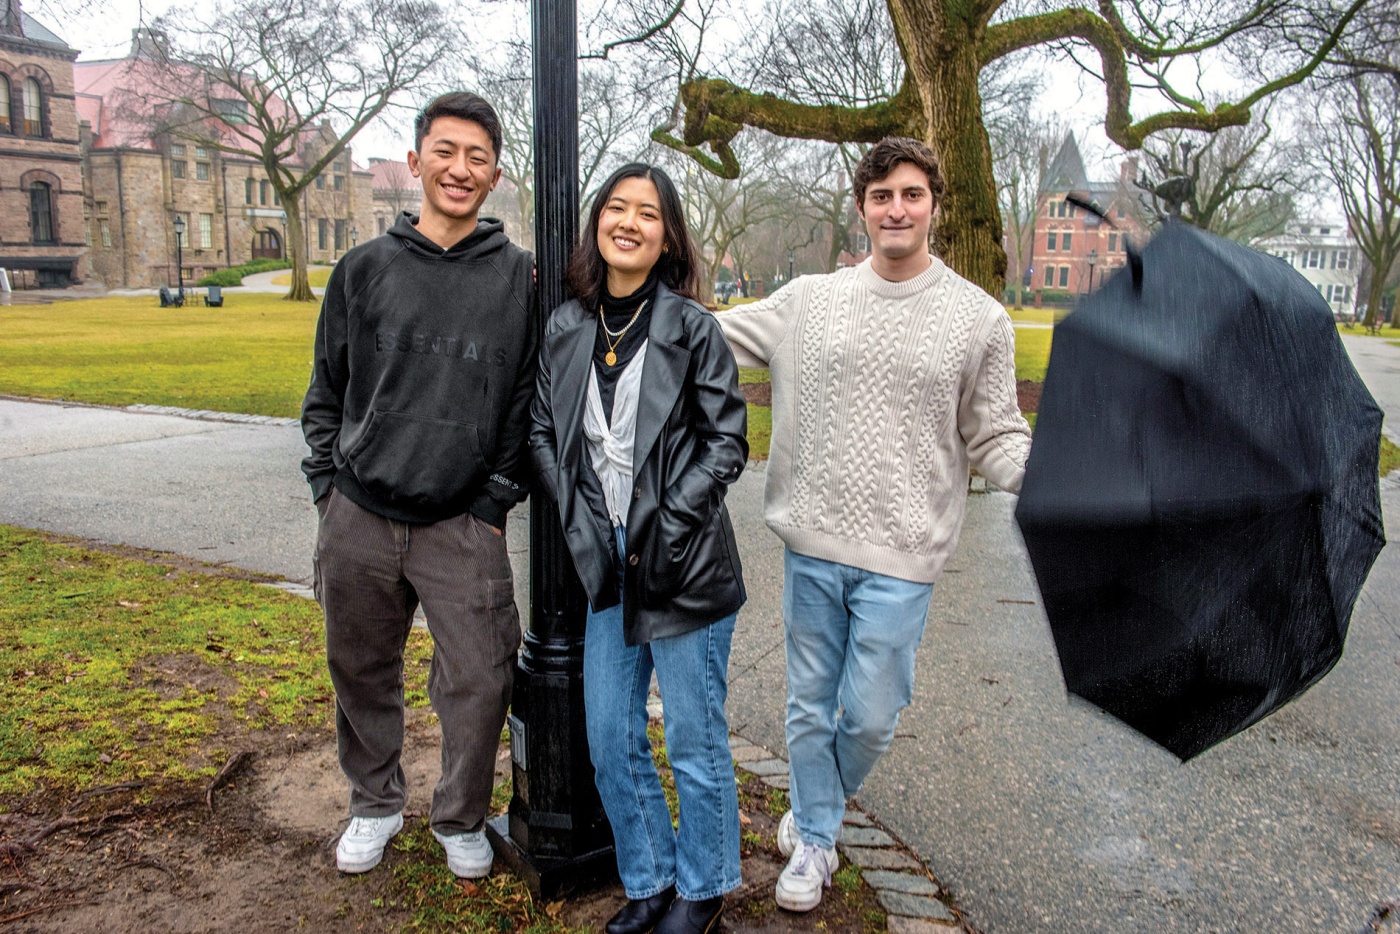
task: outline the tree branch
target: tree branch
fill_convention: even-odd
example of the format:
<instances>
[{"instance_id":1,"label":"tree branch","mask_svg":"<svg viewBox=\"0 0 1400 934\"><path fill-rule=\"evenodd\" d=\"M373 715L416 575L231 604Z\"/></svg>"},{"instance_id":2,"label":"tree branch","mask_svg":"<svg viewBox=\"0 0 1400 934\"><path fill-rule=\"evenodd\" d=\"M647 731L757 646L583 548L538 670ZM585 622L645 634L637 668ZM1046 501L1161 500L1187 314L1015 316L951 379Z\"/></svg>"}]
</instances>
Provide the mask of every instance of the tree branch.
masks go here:
<instances>
[{"instance_id":1,"label":"tree branch","mask_svg":"<svg viewBox=\"0 0 1400 934\"><path fill-rule=\"evenodd\" d=\"M678 0L663 19L635 36L606 43L599 52L580 54L579 59L607 59L611 49L626 45L644 43L672 24L681 12L687 0Z\"/></svg>"}]
</instances>

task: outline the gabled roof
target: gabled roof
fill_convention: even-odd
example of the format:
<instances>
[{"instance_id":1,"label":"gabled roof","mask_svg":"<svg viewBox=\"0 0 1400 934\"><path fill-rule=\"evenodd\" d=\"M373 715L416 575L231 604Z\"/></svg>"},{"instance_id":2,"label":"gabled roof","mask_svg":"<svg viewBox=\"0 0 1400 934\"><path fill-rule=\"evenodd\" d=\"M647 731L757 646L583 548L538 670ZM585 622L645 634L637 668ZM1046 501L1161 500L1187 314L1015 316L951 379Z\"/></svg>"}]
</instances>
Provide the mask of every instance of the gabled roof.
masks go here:
<instances>
[{"instance_id":1,"label":"gabled roof","mask_svg":"<svg viewBox=\"0 0 1400 934\"><path fill-rule=\"evenodd\" d=\"M1082 157L1073 133L1067 134L1060 148L1048 166L1040 186L1042 191L1058 191L1085 190L1090 187Z\"/></svg>"},{"instance_id":2,"label":"gabled roof","mask_svg":"<svg viewBox=\"0 0 1400 934\"><path fill-rule=\"evenodd\" d=\"M151 97L153 90L171 85L171 74L182 79L188 73L190 82L195 85L204 83L197 72L188 66L133 55L120 59L74 63L75 101L80 118L92 124L94 148L137 148L155 151L159 148L151 136L150 109L161 104L160 97ZM246 148L254 144L211 118L207 123L210 136L222 138L231 145ZM305 145L321 131L318 126L304 131L300 144ZM228 88L227 98L233 99L237 93ZM271 106L287 106L275 99ZM292 159L291 164L298 164L300 159Z\"/></svg>"},{"instance_id":3,"label":"gabled roof","mask_svg":"<svg viewBox=\"0 0 1400 934\"><path fill-rule=\"evenodd\" d=\"M21 20L24 37L34 42L55 46L67 51L73 51L61 37L49 30L31 16L21 11Z\"/></svg>"},{"instance_id":4,"label":"gabled roof","mask_svg":"<svg viewBox=\"0 0 1400 934\"><path fill-rule=\"evenodd\" d=\"M373 177L372 188L376 190L421 190L421 181L412 175L406 162L399 160L372 158L369 169Z\"/></svg>"}]
</instances>

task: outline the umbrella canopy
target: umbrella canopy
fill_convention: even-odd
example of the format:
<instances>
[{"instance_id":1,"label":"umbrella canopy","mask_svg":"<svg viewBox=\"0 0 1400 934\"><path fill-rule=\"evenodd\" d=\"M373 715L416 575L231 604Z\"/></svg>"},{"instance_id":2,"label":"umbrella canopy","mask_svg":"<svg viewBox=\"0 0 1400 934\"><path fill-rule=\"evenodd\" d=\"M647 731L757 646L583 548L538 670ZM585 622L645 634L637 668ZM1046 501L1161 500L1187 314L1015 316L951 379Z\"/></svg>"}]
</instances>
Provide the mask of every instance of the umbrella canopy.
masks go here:
<instances>
[{"instance_id":1,"label":"umbrella canopy","mask_svg":"<svg viewBox=\"0 0 1400 934\"><path fill-rule=\"evenodd\" d=\"M1377 473L1382 415L1341 346L1329 307L1317 290L1282 261L1173 221L1057 327L1017 516L1049 618L1067 688L1121 719L1185 760L1265 717L1320 679L1340 658L1354 603L1384 540Z\"/></svg>"}]
</instances>

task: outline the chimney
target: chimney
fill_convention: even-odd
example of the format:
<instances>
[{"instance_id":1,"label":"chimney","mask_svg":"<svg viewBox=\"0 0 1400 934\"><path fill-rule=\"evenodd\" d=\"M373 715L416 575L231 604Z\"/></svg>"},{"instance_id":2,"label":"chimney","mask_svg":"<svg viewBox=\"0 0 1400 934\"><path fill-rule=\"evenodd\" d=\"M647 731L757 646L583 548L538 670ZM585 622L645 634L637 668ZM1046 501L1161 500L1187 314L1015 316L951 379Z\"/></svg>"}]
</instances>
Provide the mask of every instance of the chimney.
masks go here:
<instances>
[{"instance_id":1,"label":"chimney","mask_svg":"<svg viewBox=\"0 0 1400 934\"><path fill-rule=\"evenodd\" d=\"M1120 164L1120 183L1126 187L1131 188L1135 180L1139 174L1139 169L1140 161L1138 155L1131 155Z\"/></svg>"},{"instance_id":2,"label":"chimney","mask_svg":"<svg viewBox=\"0 0 1400 934\"><path fill-rule=\"evenodd\" d=\"M154 27L139 27L132 30L132 41L128 58L161 61L168 61L169 57L168 37L164 30Z\"/></svg>"},{"instance_id":3,"label":"chimney","mask_svg":"<svg viewBox=\"0 0 1400 934\"><path fill-rule=\"evenodd\" d=\"M17 37L24 37L20 0L0 0L0 35L7 35Z\"/></svg>"}]
</instances>

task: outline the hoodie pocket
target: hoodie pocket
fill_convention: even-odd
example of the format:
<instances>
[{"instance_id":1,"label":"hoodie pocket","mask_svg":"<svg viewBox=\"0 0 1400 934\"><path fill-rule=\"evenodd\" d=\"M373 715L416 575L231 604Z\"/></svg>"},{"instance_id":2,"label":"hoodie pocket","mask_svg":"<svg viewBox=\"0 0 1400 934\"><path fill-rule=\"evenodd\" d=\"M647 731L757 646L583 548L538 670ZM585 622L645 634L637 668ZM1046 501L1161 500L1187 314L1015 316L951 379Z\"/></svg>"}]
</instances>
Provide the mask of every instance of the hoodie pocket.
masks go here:
<instances>
[{"instance_id":1,"label":"hoodie pocket","mask_svg":"<svg viewBox=\"0 0 1400 934\"><path fill-rule=\"evenodd\" d=\"M405 413L375 411L361 437L346 456L348 465L363 488L377 498L419 507L431 508L459 501L484 471L478 427L472 423Z\"/></svg>"}]
</instances>

